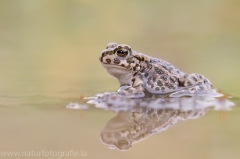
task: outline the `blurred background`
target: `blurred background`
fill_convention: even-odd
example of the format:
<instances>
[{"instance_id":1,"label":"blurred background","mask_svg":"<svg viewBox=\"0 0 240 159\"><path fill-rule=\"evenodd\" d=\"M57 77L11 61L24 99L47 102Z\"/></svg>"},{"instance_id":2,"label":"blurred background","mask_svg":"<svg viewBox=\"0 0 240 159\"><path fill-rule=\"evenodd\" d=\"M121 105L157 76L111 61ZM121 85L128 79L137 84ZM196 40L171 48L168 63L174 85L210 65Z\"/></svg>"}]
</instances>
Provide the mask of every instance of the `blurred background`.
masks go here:
<instances>
[{"instance_id":1,"label":"blurred background","mask_svg":"<svg viewBox=\"0 0 240 159\"><path fill-rule=\"evenodd\" d=\"M0 0L0 95L45 95L68 96L77 96L81 94L91 95L102 91L115 91L119 86L117 80L110 76L99 63L98 58L101 52L109 42L126 43L134 49L149 55L167 60L185 72L190 73L200 73L209 78L216 87L233 94L240 94L240 87L239 83L240 77L239 69L240 65L240 0L222 0L214 1L204 0L200 1L174 0L169 1L143 0L114 1L104 0L99 1L88 0Z\"/></svg>"},{"instance_id":2,"label":"blurred background","mask_svg":"<svg viewBox=\"0 0 240 159\"><path fill-rule=\"evenodd\" d=\"M78 99L80 95L88 96L107 91L116 91L119 86L118 81L109 75L100 64L98 59L101 52L109 42L126 43L134 49L151 56L157 57L168 61L186 73L199 73L209 78L215 87L235 96L240 96L240 12L240 0L204 0L198 1L180 0L123 0L119 1L99 0L0 0L0 119L1 129L0 133L1 143L0 150L58 150L81 149L87 151L90 158L131 158L136 157L141 158L161 156L165 158L202 159L224 159L229 158L234 159L239 157L239 109L230 113L228 122L218 122L218 112L213 112L196 121L181 122L169 130L164 132L136 145L132 150L127 152L111 151L99 142L99 135L106 122L116 114L94 109L83 112L79 117L79 112L66 111L65 106L72 100L60 101L58 99Z\"/></svg>"}]
</instances>

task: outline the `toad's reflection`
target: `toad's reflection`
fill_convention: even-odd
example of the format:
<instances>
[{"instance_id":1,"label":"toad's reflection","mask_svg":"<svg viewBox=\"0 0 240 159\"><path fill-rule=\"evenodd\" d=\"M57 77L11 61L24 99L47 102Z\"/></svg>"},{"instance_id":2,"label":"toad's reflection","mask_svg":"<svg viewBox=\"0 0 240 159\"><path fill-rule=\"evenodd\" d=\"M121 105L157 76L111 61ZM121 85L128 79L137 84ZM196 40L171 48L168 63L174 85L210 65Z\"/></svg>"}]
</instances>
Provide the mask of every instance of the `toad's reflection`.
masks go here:
<instances>
[{"instance_id":1,"label":"toad's reflection","mask_svg":"<svg viewBox=\"0 0 240 159\"><path fill-rule=\"evenodd\" d=\"M196 119L203 116L211 106L218 110L228 110L235 104L225 98L218 99L209 97L196 97L174 98L135 99L128 99L117 96L114 96L110 94L102 94L91 100L87 103L95 104L95 106L100 108L109 109L118 113L117 115L108 121L106 125L101 132L101 141L105 144L110 148L114 149L116 148L120 150L129 150L132 146L134 144L145 139L154 134L159 133L166 130L179 121L182 120Z\"/></svg>"}]
</instances>

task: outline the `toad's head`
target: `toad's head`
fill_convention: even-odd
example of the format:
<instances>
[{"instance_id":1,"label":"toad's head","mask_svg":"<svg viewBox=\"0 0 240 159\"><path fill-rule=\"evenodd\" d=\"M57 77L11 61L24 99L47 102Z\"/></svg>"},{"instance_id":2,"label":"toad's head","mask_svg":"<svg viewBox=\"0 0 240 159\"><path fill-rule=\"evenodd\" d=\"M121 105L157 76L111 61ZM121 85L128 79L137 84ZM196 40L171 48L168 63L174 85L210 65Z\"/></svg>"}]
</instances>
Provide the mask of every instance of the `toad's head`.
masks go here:
<instances>
[{"instance_id":1,"label":"toad's head","mask_svg":"<svg viewBox=\"0 0 240 159\"><path fill-rule=\"evenodd\" d=\"M107 71L110 74L118 79L121 86L126 85L130 85L132 77L133 77L133 72L132 70L135 65L134 66L133 54L130 46L124 44L110 43L109 43L106 48L101 52L100 57L99 59L102 65Z\"/></svg>"}]
</instances>

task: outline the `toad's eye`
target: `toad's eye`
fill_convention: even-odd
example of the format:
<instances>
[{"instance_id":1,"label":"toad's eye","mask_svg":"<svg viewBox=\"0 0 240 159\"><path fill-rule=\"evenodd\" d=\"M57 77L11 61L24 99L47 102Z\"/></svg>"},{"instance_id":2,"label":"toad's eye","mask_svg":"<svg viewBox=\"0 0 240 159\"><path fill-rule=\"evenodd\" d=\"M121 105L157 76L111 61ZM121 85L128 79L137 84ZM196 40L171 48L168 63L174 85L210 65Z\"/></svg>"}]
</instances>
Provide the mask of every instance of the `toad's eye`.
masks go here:
<instances>
[{"instance_id":1,"label":"toad's eye","mask_svg":"<svg viewBox=\"0 0 240 159\"><path fill-rule=\"evenodd\" d=\"M118 50L117 53L118 56L123 57L127 56L128 55L128 51L126 50Z\"/></svg>"}]
</instances>

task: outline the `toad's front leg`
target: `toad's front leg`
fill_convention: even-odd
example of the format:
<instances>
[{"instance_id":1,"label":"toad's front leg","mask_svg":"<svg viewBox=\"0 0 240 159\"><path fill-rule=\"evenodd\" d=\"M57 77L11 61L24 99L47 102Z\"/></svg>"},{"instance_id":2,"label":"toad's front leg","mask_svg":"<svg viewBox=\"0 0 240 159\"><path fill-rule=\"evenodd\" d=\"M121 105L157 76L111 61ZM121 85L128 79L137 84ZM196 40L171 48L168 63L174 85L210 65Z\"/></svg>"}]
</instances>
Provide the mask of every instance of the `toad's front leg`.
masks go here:
<instances>
[{"instance_id":1,"label":"toad's front leg","mask_svg":"<svg viewBox=\"0 0 240 159\"><path fill-rule=\"evenodd\" d=\"M142 83L134 87L130 86L123 86L118 89L117 94L118 94L125 97L130 98L140 98L145 96L143 85Z\"/></svg>"}]
</instances>

